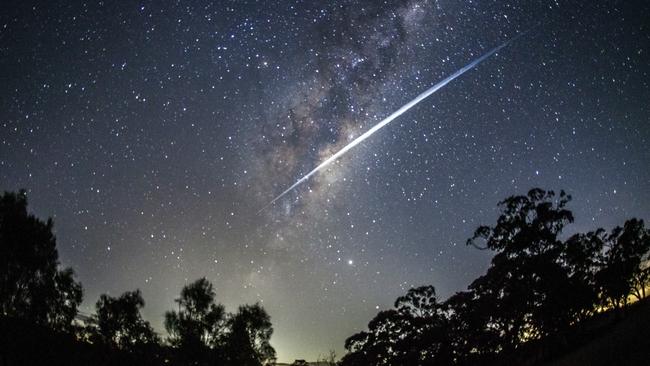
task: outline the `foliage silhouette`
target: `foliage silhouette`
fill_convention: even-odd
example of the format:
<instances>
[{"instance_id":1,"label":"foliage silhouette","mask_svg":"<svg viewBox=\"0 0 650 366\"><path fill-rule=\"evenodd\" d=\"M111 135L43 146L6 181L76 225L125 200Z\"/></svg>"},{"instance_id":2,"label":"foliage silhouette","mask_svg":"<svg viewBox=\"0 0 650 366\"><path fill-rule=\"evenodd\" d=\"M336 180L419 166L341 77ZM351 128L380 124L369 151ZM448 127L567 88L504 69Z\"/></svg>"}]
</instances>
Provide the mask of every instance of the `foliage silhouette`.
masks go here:
<instances>
[{"instance_id":1,"label":"foliage silhouette","mask_svg":"<svg viewBox=\"0 0 650 366\"><path fill-rule=\"evenodd\" d=\"M339 365L451 365L540 363L577 344L579 337L569 335L577 329L587 336L593 331L588 324L608 323L601 310L613 307L615 315L625 314L630 299L638 300L647 306L646 289L650 283L650 232L640 219L631 219L608 232L604 229L564 236L563 231L574 219L567 207L571 200L569 195L535 188L524 195L510 196L498 204L501 212L494 226L480 226L468 241L468 245L494 252L489 268L464 290L441 302L433 286L414 287L396 300L392 309L379 312L368 324L368 329L349 337L344 344L348 351ZM24 190L17 193L5 193L0 198L0 365L27 364L79 365L88 364L261 366L275 363L275 351L269 342L273 332L270 316L260 304L240 306L234 314L228 314L223 306L215 302L216 295L212 284L204 277L184 286L177 301L178 309L165 312L165 327L169 334L168 345L162 345L150 325L139 314L145 303L139 290L127 292L116 298L103 294L96 304L96 315L92 316L86 333L80 333L74 321L82 296L82 289L70 268L60 269L51 219L44 222L27 212L27 200ZM40 353L29 352L40 346Z\"/></svg>"},{"instance_id":2,"label":"foliage silhouette","mask_svg":"<svg viewBox=\"0 0 650 366\"><path fill-rule=\"evenodd\" d=\"M211 363L223 357L213 350L220 347L225 329L225 308L220 304L215 303L215 293L212 285L206 278L202 278L182 288L180 298L176 300L179 307L179 311L170 311L165 313L165 327L169 334L169 343L178 350L179 361L197 364Z\"/></svg>"},{"instance_id":3,"label":"foliage silhouette","mask_svg":"<svg viewBox=\"0 0 650 366\"><path fill-rule=\"evenodd\" d=\"M27 201L25 191L17 193L6 192L0 198L0 365L27 364L79 365L91 364L102 365L124 364L129 365L216 365L265 365L275 362L275 351L269 343L273 330L269 316L260 304L240 306L236 314L226 314L224 307L216 302L212 284L205 277L183 287L178 303L178 310L165 313L165 326L169 333L169 346L162 345L149 323L142 318L140 311L145 305L140 290L123 293L119 298L102 294L96 304L96 314L87 319L85 329L73 321L77 315L77 309L82 300L82 285L74 280L74 272L71 268L60 269L51 219L44 222L27 212ZM39 353L30 352L36 348L40 349Z\"/></svg>"},{"instance_id":4,"label":"foliage silhouette","mask_svg":"<svg viewBox=\"0 0 650 366\"><path fill-rule=\"evenodd\" d=\"M158 343L157 337L149 323L141 318L140 309L144 307L144 301L139 290L134 291L123 293L120 297L116 298L105 295L101 295L96 304L96 313L93 322L96 327L96 334L100 341L119 349L134 352L142 352L143 348L150 345L154 345Z\"/></svg>"},{"instance_id":5,"label":"foliage silhouette","mask_svg":"<svg viewBox=\"0 0 650 366\"><path fill-rule=\"evenodd\" d=\"M341 364L346 365L431 365L435 363L450 362L451 358L450 339L448 335L448 321L444 313L444 308L438 303L435 290L432 286L425 286L417 288L410 289L406 295L398 298L395 303L395 309L380 312L368 325L369 330L357 334L347 339L345 345L350 352L343 357Z\"/></svg>"},{"instance_id":6,"label":"foliage silhouette","mask_svg":"<svg viewBox=\"0 0 650 366\"><path fill-rule=\"evenodd\" d=\"M16 193L6 192L0 197L0 315L25 319L37 324L46 325L56 330L68 332L73 330L72 322L77 313L77 309L82 300L82 285L74 280L74 272L71 268L59 269L58 253L56 247L56 239L52 231L53 225L52 218L44 222L27 212L27 199L25 190Z\"/></svg>"},{"instance_id":7,"label":"foliage silhouette","mask_svg":"<svg viewBox=\"0 0 650 366\"><path fill-rule=\"evenodd\" d=\"M614 228L610 234L605 237L605 244L607 250L603 257L603 268L596 274L597 284L602 294L605 304L610 304L617 308L626 304L630 294L634 295L639 299L645 296L645 288L648 284L648 267L644 263L650 251L650 232L645 229L643 220L631 219L624 224L623 228L619 227Z\"/></svg>"},{"instance_id":8,"label":"foliage silhouette","mask_svg":"<svg viewBox=\"0 0 650 366\"><path fill-rule=\"evenodd\" d=\"M222 305L215 303L215 293L212 285L205 277L183 287L180 298L177 300L179 311L170 311L165 314L165 327L170 335L169 342L174 348L176 362L195 365L210 364L217 364L251 366L272 364L275 360L275 351L269 343L273 331L270 317L260 304L240 306L236 314L226 314L225 309Z\"/></svg>"},{"instance_id":9,"label":"foliage silhouette","mask_svg":"<svg viewBox=\"0 0 650 366\"><path fill-rule=\"evenodd\" d=\"M269 365L275 362L275 351L269 342L273 331L272 325L269 316L260 304L258 303L252 305L244 305L239 307L237 312L229 317L228 322L228 331L224 339L225 352L227 364L232 365L250 366Z\"/></svg>"},{"instance_id":10,"label":"foliage silhouette","mask_svg":"<svg viewBox=\"0 0 650 366\"><path fill-rule=\"evenodd\" d=\"M491 308L488 317L483 317L481 329L495 330L499 335L499 346L491 351L511 350L524 340L537 339L562 330L569 326L578 314L593 307L593 303L583 303L570 294L580 291L590 284L580 282L584 278L572 272L563 256L566 247L559 237L564 227L573 221L573 214L565 208L571 197L562 192L557 199L554 192L534 189L524 196L512 196L499 203L502 212L494 227L480 226L468 241L470 245L478 246L479 241L484 241L486 248L496 251L487 273L476 280L469 286L475 297L482 298Z\"/></svg>"},{"instance_id":11,"label":"foliage silhouette","mask_svg":"<svg viewBox=\"0 0 650 366\"><path fill-rule=\"evenodd\" d=\"M602 228L585 234L578 233L563 241L562 230L574 221L573 214L566 208L572 197L561 191L558 195L535 187L525 195L511 196L499 203L501 213L494 227L480 226L467 243L477 248L495 252L487 272L471 283L466 291L458 292L441 304L437 302L433 287L427 286L409 290L407 294L397 299L395 309L380 312L368 325L368 329L347 338L345 346L348 351L340 365L413 365L488 364L515 354L532 344L538 344L540 360L568 344L565 335L578 323L594 316L603 305L625 306L630 295L643 299L650 275L647 263L650 250L650 235L642 220L632 219L608 234Z\"/></svg>"}]
</instances>

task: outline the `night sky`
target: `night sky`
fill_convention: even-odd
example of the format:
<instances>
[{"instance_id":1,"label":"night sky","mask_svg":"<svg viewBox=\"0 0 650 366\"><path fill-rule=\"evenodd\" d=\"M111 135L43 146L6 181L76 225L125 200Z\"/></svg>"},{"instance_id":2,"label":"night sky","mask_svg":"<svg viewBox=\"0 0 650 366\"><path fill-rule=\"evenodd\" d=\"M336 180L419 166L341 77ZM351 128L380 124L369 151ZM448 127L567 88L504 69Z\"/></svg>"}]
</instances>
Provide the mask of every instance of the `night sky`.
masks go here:
<instances>
[{"instance_id":1,"label":"night sky","mask_svg":"<svg viewBox=\"0 0 650 366\"><path fill-rule=\"evenodd\" d=\"M218 300L231 312L239 304L261 302L271 316L275 331L272 340L280 361L313 359L333 348L341 356L344 341L413 285L433 284L443 299L464 288L487 268L491 254L464 245L478 225L495 223L498 200L537 187L566 191L575 197L570 206L577 218L570 231L610 228L633 216L650 220L650 7L646 1L400 1L103 1L2 2L0 10L0 190L27 189L30 209L41 218L54 217L61 263L74 268L86 291L82 312L91 313L99 296L140 288L147 303L142 314L164 336L163 312L171 309L183 285L205 275L215 285ZM529 32L371 136L339 160L260 213L261 208L322 161L420 93L484 53L533 27Z\"/></svg>"}]
</instances>

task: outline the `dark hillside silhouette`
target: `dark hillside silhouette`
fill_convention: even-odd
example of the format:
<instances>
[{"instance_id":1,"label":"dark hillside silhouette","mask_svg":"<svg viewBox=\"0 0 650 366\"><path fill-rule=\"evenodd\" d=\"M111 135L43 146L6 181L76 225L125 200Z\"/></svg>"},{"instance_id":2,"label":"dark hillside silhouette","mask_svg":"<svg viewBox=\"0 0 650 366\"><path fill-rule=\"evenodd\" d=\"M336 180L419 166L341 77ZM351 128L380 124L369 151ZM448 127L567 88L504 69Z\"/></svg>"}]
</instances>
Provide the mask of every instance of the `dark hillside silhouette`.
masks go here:
<instances>
[{"instance_id":1,"label":"dark hillside silhouette","mask_svg":"<svg viewBox=\"0 0 650 366\"><path fill-rule=\"evenodd\" d=\"M551 366L587 365L594 366L623 365L647 365L650 354L650 299L646 298L630 305L625 310L621 309L599 314L593 318L577 326L575 331L571 335L571 346L565 354L560 353L556 359L548 363ZM624 317L620 312L625 311Z\"/></svg>"}]
</instances>

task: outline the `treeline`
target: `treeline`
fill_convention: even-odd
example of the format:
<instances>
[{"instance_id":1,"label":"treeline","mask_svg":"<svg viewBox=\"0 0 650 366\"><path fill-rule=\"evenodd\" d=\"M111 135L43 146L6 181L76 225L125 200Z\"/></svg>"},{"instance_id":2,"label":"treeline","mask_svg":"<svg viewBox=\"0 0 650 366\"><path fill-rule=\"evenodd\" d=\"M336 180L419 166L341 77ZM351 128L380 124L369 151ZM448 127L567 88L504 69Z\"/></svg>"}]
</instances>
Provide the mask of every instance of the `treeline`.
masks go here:
<instances>
[{"instance_id":1,"label":"treeline","mask_svg":"<svg viewBox=\"0 0 650 366\"><path fill-rule=\"evenodd\" d=\"M650 233L642 220L631 219L610 231L599 229L586 233L562 234L566 227L575 220L567 207L571 196L533 188L527 195L512 196L499 203L501 211L495 226L480 226L466 244L495 253L487 272L471 283L467 289L441 302L432 286L413 288L397 299L393 309L380 312L368 325L368 329L348 338L344 344L348 352L338 364L342 366L369 365L430 365L523 364L522 359L512 356L524 353L529 359L534 348L536 364L572 346L571 334L578 327L591 321L606 309L622 314L630 301L644 299L650 280ZM51 220L43 221L28 213L25 191L0 195L0 366L41 364L56 365L163 365L267 365L275 363L275 352L269 343L273 330L269 316L260 304L240 306L235 313L227 313L224 307L216 302L212 284L204 278L184 286L177 301L178 308L164 313L167 336L162 340L140 313L145 304L139 289L115 297L102 294L96 303L94 314L80 322L78 312L83 293L81 284L75 280L73 269L60 267Z\"/></svg>"},{"instance_id":2,"label":"treeline","mask_svg":"<svg viewBox=\"0 0 650 366\"><path fill-rule=\"evenodd\" d=\"M17 193L5 192L0 198L0 366L41 364L56 365L108 365L117 364L150 365L232 365L253 366L274 364L276 352L269 343L273 330L269 315L260 304L240 306L234 314L227 313L223 305L216 303L213 285L204 278L182 287L177 309L165 313L165 327L169 336L162 340L139 312L146 305L139 290L127 292L117 297L101 295L95 306L95 314L81 322L76 320L83 295L82 285L74 279L72 268L60 268L52 220L42 221L28 213L26 194L21 191Z\"/></svg>"},{"instance_id":3,"label":"treeline","mask_svg":"<svg viewBox=\"0 0 650 366\"><path fill-rule=\"evenodd\" d=\"M433 286L416 287L395 301L394 309L379 312L368 324L368 329L348 338L344 344L348 352L339 363L343 366L366 365L440 365L535 364L551 357L569 346L571 331L605 310L625 308L630 300L639 300L645 297L650 280L648 257L650 250L650 231L646 229L642 220L632 219L608 232L603 229L575 234L563 240L562 231L575 220L567 205L572 198L563 192L558 195L551 191L533 189L526 195L512 196L499 203L501 211L495 226L480 226L466 244L495 252L487 272L472 282L466 291L459 292L444 301L440 301ZM524 359L517 359L515 355L524 353Z\"/></svg>"}]
</instances>

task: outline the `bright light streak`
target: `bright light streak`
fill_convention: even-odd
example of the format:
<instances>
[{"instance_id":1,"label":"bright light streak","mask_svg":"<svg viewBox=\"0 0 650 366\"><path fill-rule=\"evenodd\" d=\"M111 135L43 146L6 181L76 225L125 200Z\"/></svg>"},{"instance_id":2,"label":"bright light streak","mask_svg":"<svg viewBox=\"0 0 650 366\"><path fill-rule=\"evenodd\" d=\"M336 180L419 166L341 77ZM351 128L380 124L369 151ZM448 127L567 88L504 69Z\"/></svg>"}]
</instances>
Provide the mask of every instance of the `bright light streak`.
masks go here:
<instances>
[{"instance_id":1,"label":"bright light streak","mask_svg":"<svg viewBox=\"0 0 650 366\"><path fill-rule=\"evenodd\" d=\"M368 130L345 146L340 150L322 162L312 170L301 178L262 208L258 212L258 214L308 179L320 170L338 159L351 149L394 120L423 100L439 90L455 79L476 66L515 40L528 32L527 31L494 48L431 87Z\"/></svg>"}]
</instances>

